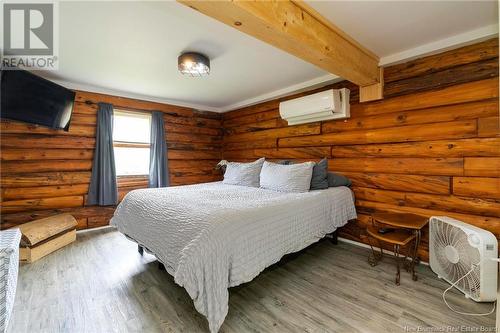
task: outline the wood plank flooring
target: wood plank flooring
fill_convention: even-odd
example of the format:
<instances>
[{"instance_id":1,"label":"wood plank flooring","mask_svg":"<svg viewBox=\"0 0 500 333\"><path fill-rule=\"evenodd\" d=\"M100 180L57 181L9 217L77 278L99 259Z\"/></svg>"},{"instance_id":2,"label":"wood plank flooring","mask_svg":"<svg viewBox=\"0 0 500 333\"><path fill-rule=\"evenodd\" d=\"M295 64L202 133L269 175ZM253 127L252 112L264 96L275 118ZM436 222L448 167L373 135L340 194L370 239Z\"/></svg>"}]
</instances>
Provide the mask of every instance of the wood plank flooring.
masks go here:
<instances>
[{"instance_id":1,"label":"wood plank flooring","mask_svg":"<svg viewBox=\"0 0 500 333\"><path fill-rule=\"evenodd\" d=\"M419 280L413 283L409 273L403 271L401 286L394 286L395 268L390 258L385 258L377 267L371 268L366 261L369 250L345 243L335 246L326 240L313 245L296 256L290 257L267 269L251 282L231 289L229 312L220 332L408 332L421 328L433 327L442 329L448 326L493 327L495 323L494 314L486 317L467 317L453 313L442 303L441 294L448 284L437 279L428 266L418 268ZM156 259L152 255L139 256L136 245L111 228L79 232L77 242L35 263L21 266L14 311L8 333L35 332L209 332L206 320L198 314L185 290L174 283L173 278L164 271L158 271ZM466 299L457 291L449 294L450 303L463 311L485 312L492 304L478 304Z\"/></svg>"}]
</instances>

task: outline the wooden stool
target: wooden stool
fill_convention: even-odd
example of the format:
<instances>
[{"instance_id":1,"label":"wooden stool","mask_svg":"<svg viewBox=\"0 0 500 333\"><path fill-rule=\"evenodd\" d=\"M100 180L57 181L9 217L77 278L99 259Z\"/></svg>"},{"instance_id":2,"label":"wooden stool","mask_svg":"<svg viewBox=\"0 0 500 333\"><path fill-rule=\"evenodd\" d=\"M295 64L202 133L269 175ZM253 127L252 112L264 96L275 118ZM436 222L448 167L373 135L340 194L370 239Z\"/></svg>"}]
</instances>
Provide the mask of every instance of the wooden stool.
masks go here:
<instances>
[{"instance_id":1,"label":"wooden stool","mask_svg":"<svg viewBox=\"0 0 500 333\"><path fill-rule=\"evenodd\" d=\"M37 220L17 226L20 230L22 234L20 249L20 261L24 261L30 263L39 259L76 240L76 230L77 222L73 216L69 214L60 214L46 218Z\"/></svg>"},{"instance_id":2,"label":"wooden stool","mask_svg":"<svg viewBox=\"0 0 500 333\"><path fill-rule=\"evenodd\" d=\"M400 285L400 262L399 260L401 247L409 247L404 258L407 271L411 272L413 281L417 281L417 277L415 269L415 264L419 262L417 255L421 237L421 230L428 222L427 218L412 214L402 213L378 213L371 216L372 226L367 227L367 232L370 237L376 239L379 244L380 254L377 254L370 240L370 246L372 250L372 254L369 258L369 263L373 266L377 265L378 261L383 257L383 250L380 242L384 242L393 245L394 253L397 269L396 280L396 284ZM392 232L384 234L379 233L380 224L396 228L396 230ZM411 256L411 262L407 266L406 257ZM411 249L410 244L413 245Z\"/></svg>"}]
</instances>

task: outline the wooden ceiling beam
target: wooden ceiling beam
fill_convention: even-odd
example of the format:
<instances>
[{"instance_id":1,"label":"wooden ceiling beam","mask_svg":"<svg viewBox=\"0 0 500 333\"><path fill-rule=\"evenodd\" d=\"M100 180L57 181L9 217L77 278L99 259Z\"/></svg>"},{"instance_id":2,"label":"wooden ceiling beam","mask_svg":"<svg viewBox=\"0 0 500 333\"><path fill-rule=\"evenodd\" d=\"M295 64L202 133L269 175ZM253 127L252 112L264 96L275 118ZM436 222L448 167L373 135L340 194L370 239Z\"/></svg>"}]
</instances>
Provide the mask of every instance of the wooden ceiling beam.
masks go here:
<instances>
[{"instance_id":1,"label":"wooden ceiling beam","mask_svg":"<svg viewBox=\"0 0 500 333\"><path fill-rule=\"evenodd\" d=\"M383 79L378 64L380 58L362 46L302 1L293 1L289 0L281 1L244 1L234 0L212 1L178 0L180 2L202 13L226 24L317 66L331 73L339 76L360 86L360 93L365 101L382 98Z\"/></svg>"}]
</instances>

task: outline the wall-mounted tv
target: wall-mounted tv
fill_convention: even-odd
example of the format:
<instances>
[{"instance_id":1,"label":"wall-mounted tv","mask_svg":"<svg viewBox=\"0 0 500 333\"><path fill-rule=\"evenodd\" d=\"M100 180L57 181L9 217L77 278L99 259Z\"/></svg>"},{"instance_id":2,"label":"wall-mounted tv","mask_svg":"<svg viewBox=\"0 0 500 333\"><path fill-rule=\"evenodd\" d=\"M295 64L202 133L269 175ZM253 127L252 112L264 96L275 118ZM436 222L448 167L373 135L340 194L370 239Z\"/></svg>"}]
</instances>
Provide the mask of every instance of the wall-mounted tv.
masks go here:
<instances>
[{"instance_id":1,"label":"wall-mounted tv","mask_svg":"<svg viewBox=\"0 0 500 333\"><path fill-rule=\"evenodd\" d=\"M23 70L1 70L0 75L1 87L0 94L1 106L0 117L49 127L55 129L62 129L68 132L75 95L73 91Z\"/></svg>"}]
</instances>

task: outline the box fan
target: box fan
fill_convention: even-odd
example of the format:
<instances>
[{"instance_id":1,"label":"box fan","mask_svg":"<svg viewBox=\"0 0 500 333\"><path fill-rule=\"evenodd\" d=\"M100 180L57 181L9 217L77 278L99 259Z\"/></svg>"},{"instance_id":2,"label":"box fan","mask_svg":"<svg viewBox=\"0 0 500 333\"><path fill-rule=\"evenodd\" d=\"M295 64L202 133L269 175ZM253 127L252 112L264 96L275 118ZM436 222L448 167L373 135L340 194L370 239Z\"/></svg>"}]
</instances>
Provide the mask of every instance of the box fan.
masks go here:
<instances>
[{"instance_id":1,"label":"box fan","mask_svg":"<svg viewBox=\"0 0 500 333\"><path fill-rule=\"evenodd\" d=\"M490 302L496 300L497 292L497 270L498 245L496 237L490 232L449 217L437 216L430 219L429 229L430 233L429 242L430 267L438 276L453 285L468 297L477 302Z\"/></svg>"}]
</instances>

